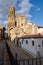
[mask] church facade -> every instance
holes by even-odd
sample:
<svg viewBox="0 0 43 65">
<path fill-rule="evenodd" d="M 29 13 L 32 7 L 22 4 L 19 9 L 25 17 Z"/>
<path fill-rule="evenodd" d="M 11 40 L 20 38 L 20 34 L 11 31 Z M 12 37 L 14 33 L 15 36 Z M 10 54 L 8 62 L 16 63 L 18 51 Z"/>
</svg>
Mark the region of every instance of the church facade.
<svg viewBox="0 0 43 65">
<path fill-rule="evenodd" d="M 15 38 L 16 37 L 21 37 L 27 35 L 31 35 L 40 33 L 38 31 L 38 26 L 29 22 L 26 22 L 26 20 L 25 16 L 21 15 L 17 15 L 16 17 L 15 13 L 15 9 L 12 5 L 9 9 L 8 20 L 8 38 L 9 36 L 12 42 Z"/>
</svg>

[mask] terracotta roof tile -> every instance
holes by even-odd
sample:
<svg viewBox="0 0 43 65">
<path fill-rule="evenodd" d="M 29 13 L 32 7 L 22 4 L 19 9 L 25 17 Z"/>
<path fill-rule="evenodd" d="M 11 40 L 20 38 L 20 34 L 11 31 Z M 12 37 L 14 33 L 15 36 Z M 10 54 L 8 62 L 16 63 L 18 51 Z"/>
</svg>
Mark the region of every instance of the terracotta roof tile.
<svg viewBox="0 0 43 65">
<path fill-rule="evenodd" d="M 26 38 L 43 38 L 43 34 L 33 34 L 31 35 L 26 35 L 19 38 L 19 39 Z"/>
</svg>

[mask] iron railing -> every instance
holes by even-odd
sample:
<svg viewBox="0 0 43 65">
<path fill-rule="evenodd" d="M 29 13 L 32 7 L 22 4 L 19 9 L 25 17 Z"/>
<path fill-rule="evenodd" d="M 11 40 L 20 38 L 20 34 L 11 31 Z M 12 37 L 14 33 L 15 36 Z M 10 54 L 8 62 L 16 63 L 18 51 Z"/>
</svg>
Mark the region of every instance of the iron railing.
<svg viewBox="0 0 43 65">
<path fill-rule="evenodd" d="M 27 59 L 17 60 L 17 64 L 20 65 L 43 65 L 43 57 L 39 57 L 41 58 L 37 58 Z"/>
</svg>

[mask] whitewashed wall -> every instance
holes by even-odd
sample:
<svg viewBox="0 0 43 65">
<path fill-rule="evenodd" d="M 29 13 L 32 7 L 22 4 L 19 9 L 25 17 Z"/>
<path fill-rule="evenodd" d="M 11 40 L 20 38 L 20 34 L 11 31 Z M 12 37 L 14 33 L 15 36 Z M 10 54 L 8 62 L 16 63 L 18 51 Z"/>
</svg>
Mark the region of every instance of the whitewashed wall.
<svg viewBox="0 0 43 65">
<path fill-rule="evenodd" d="M 43 38 L 34 38 L 36 39 L 31 38 L 29 39 L 24 39 L 22 44 L 22 39 L 19 39 L 19 46 L 21 41 L 21 47 L 26 51 L 35 57 L 36 57 L 37 54 L 35 54 L 39 51 L 41 56 L 43 56 L 43 48 L 42 44 Z M 32 39 L 34 42 L 34 46 L 32 46 Z M 26 40 L 28 40 L 28 44 L 26 44 Z M 40 44 L 40 48 L 39 46 Z"/>
<path fill-rule="evenodd" d="M 43 28 L 39 28 L 38 31 L 38 33 L 42 33 L 43 32 Z"/>
</svg>

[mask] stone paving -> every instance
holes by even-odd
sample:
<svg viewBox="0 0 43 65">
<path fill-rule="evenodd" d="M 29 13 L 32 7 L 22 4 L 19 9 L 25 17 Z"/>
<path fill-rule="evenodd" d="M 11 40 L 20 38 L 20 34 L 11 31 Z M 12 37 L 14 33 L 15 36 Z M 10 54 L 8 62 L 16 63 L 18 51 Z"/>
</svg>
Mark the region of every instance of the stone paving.
<svg viewBox="0 0 43 65">
<path fill-rule="evenodd" d="M 1 41 L 0 42 L 0 65 L 11 65 L 9 59 L 8 53 L 6 47 L 5 41 L 3 40 Z"/>
</svg>

